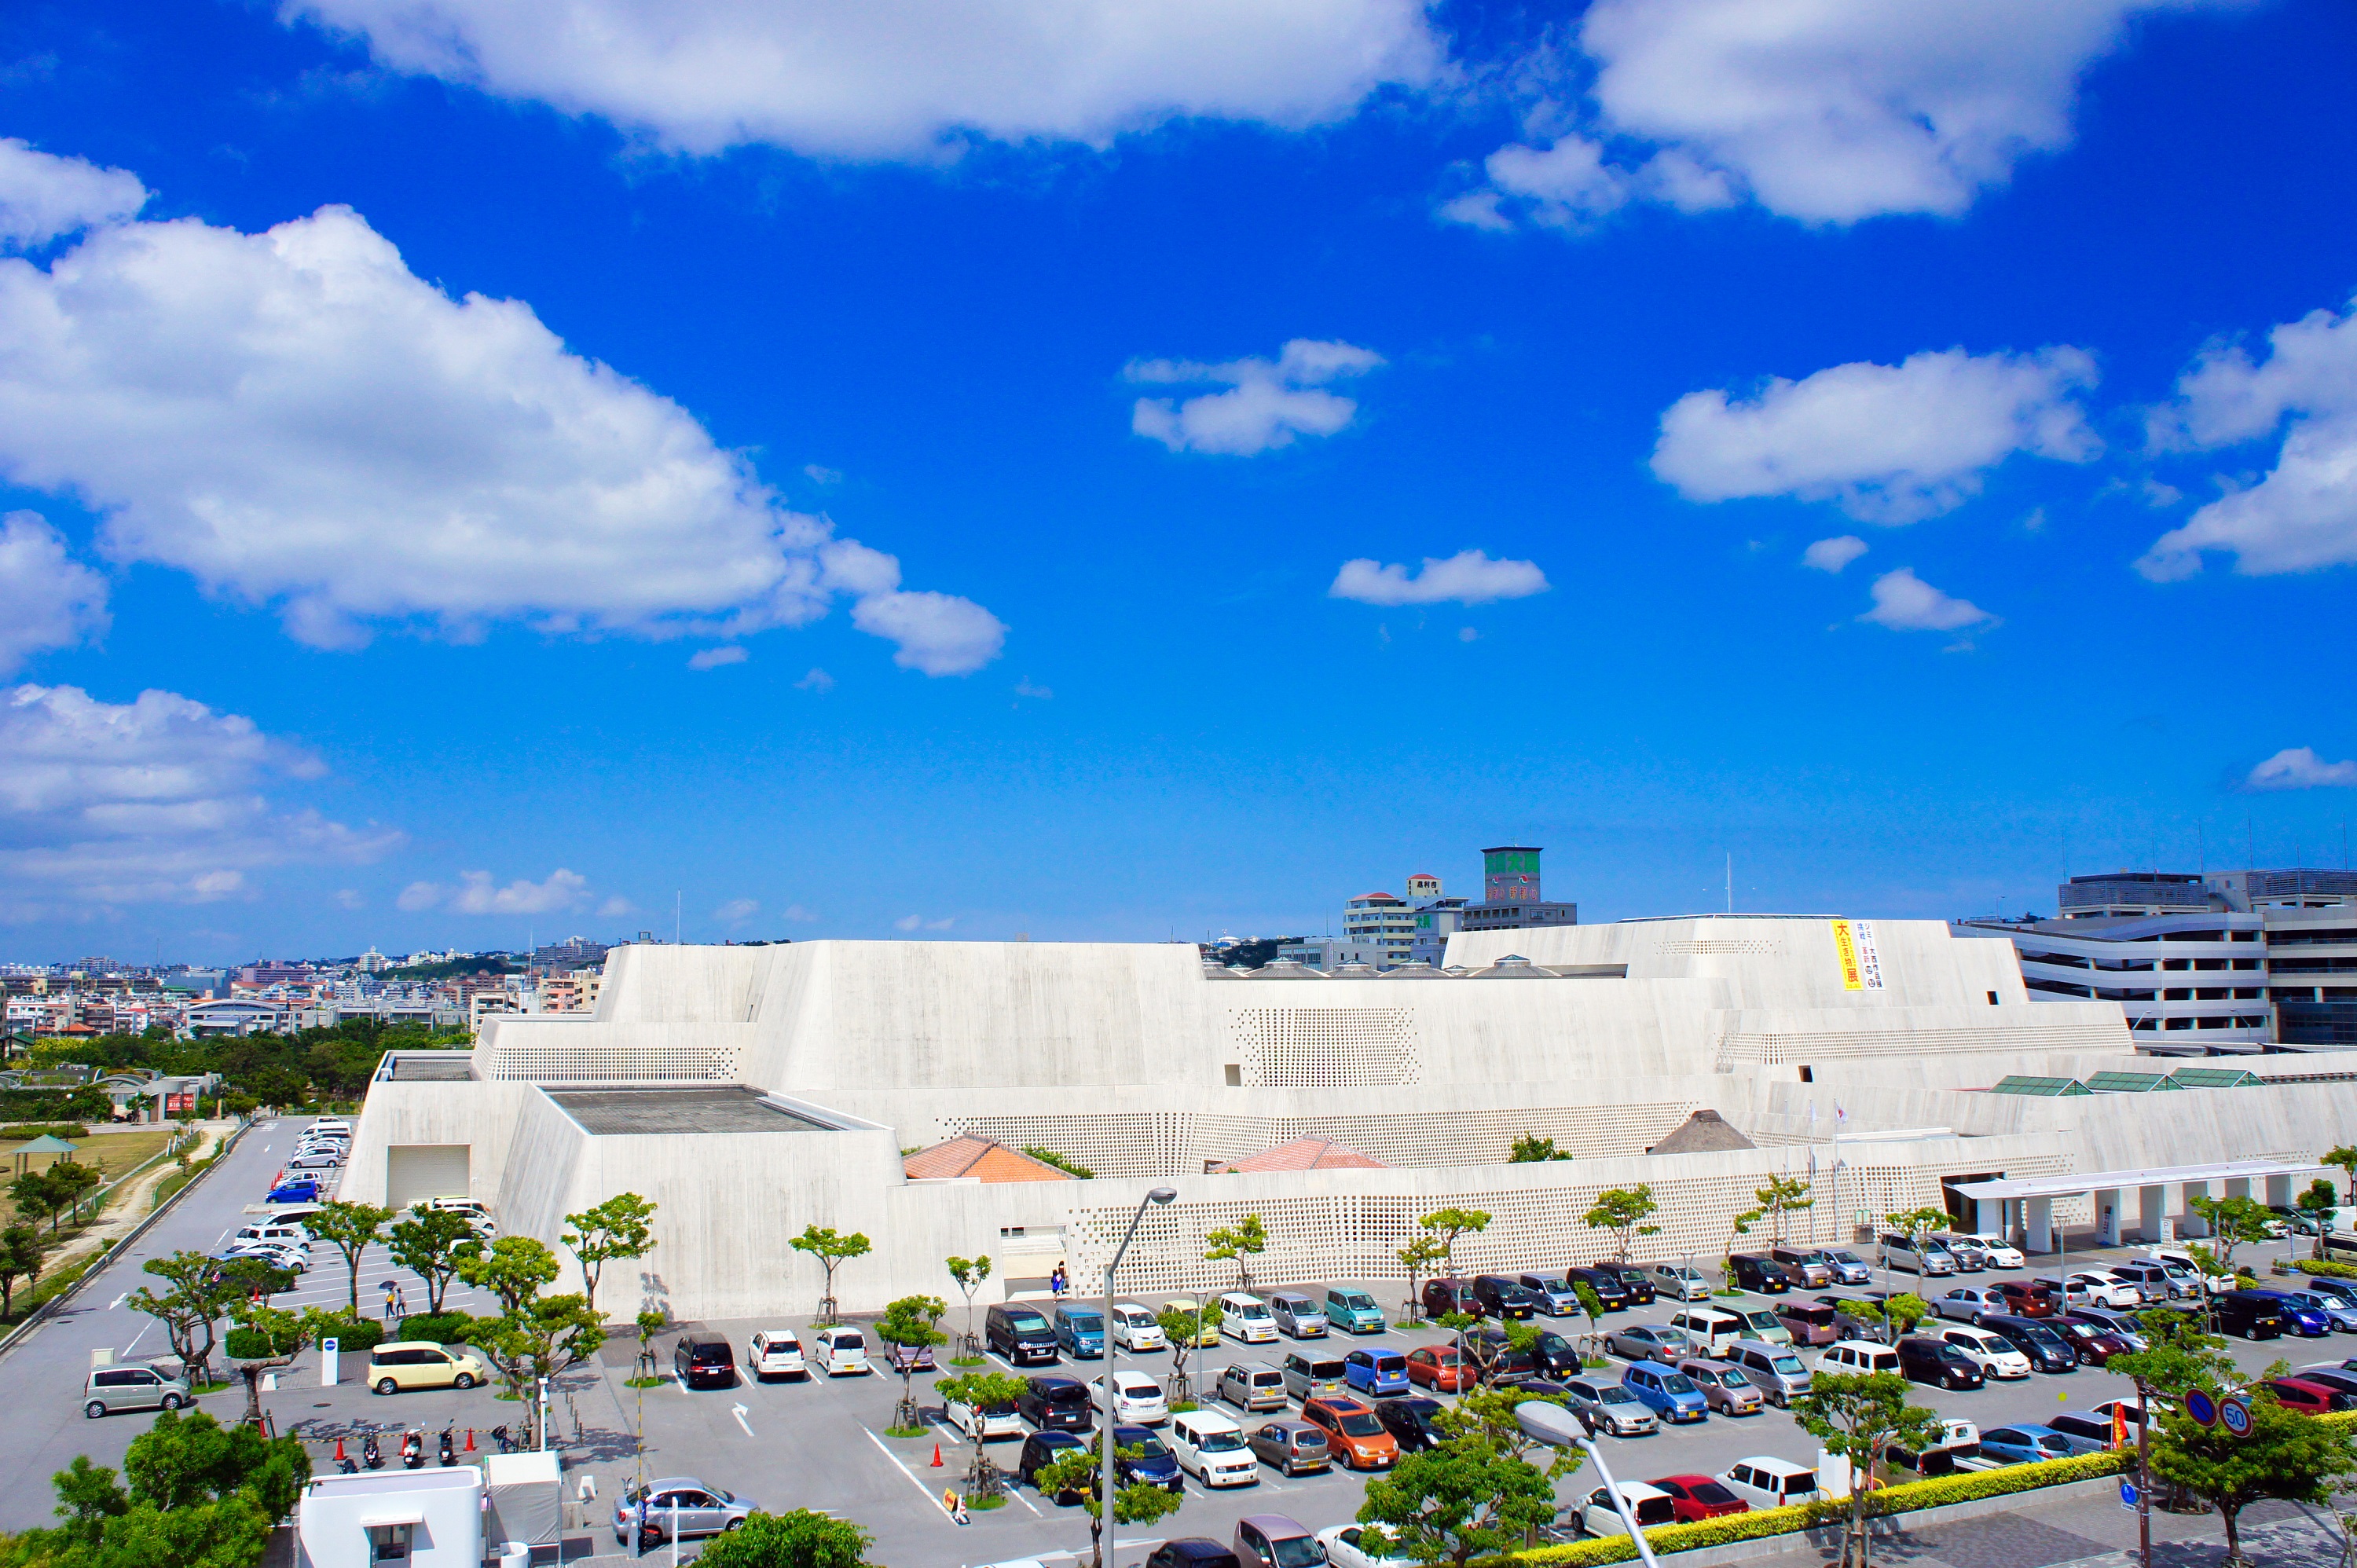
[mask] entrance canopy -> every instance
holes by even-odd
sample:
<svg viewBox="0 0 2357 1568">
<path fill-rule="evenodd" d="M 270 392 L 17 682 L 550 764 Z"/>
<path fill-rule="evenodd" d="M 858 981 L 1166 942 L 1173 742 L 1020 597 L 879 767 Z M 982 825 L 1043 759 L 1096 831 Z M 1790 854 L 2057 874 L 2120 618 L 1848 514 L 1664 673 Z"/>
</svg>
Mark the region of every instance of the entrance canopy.
<svg viewBox="0 0 2357 1568">
<path fill-rule="evenodd" d="M 2204 1165 L 2113 1171 L 2037 1177 L 1996 1179 L 1951 1184 L 1951 1190 L 1975 1201 L 2048 1198 L 2090 1195 L 2093 1193 L 2187 1183 L 2258 1179 L 2270 1176 L 2300 1175 L 2324 1168 L 2314 1160 L 2276 1161 L 2249 1160 Z"/>
</svg>

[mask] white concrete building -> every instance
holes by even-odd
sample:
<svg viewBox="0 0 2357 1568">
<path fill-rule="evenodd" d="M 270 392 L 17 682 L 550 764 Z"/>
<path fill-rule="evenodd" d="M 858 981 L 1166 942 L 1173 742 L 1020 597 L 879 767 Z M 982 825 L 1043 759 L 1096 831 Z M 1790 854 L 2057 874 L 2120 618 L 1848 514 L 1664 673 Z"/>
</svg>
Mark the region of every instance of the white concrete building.
<svg viewBox="0 0 2357 1568">
<path fill-rule="evenodd" d="M 318 1475 L 307 1483 L 296 1509 L 297 1562 L 301 1568 L 371 1568 L 384 1562 L 399 1562 L 415 1568 L 483 1568 L 483 1472 L 476 1466 Z"/>
<path fill-rule="evenodd" d="M 990 1254 L 1000 1286 L 1019 1290 L 1060 1262 L 1090 1281 L 1149 1187 L 1168 1181 L 1179 1200 L 1147 1214 L 1121 1280 L 1135 1292 L 1210 1288 L 1233 1273 L 1201 1259 L 1203 1233 L 1256 1211 L 1273 1238 L 1254 1273 L 1273 1282 L 1399 1277 L 1395 1253 L 1433 1208 L 1463 1203 L 1496 1216 L 1489 1231 L 1458 1243 L 1461 1268 L 1555 1266 L 1606 1255 L 1610 1240 L 1581 1220 L 1600 1189 L 1647 1184 L 1660 1206 L 1646 1256 L 1717 1257 L 1769 1174 L 1814 1175 L 1820 1202 L 1805 1222 L 1818 1240 L 1847 1240 L 1885 1213 L 1932 1203 L 1968 1215 L 1958 1184 L 2168 1168 L 2182 1155 L 2311 1162 L 2357 1119 L 2357 1060 L 2322 1055 L 2244 1059 L 2294 1069 L 2279 1082 L 2178 1093 L 2042 1099 L 1983 1092 L 2009 1073 L 2079 1077 L 2142 1062 L 2116 1000 L 2031 1000 L 2009 941 L 1955 939 L 1944 923 L 1752 916 L 1458 933 L 1447 953 L 1461 978 L 1417 966 L 1379 976 L 1329 979 L 1287 964 L 1288 983 L 1203 966 L 1186 945 L 816 941 L 760 949 L 631 945 L 612 953 L 594 1013 L 489 1017 L 474 1051 L 390 1058 L 361 1117 L 344 1195 L 393 1205 L 463 1190 L 491 1207 L 505 1231 L 554 1241 L 565 1216 L 628 1189 L 656 1201 L 658 1246 L 636 1278 L 609 1268 L 599 1305 L 618 1320 L 650 1304 L 704 1319 L 809 1311 L 822 1291 L 819 1265 L 785 1243 L 810 1223 L 867 1235 L 875 1251 L 841 1267 L 836 1292 L 848 1311 L 945 1287 L 944 1257 Z M 1095 1172 L 1092 1180 L 1006 1184 L 908 1179 L 899 1152 L 968 1132 L 1050 1150 Z M 1310 1135 L 1331 1137 L 1388 1167 L 1204 1176 L 1205 1167 Z M 1756 1147 L 1656 1156 L 1645 1151 L 1704 1108 L 1741 1130 Z M 1553 1137 L 1574 1162 L 1512 1165 L 1507 1150 L 1521 1133 Z M 2088 1197 L 2059 1195 L 2044 1211 L 2063 1226 L 2094 1221 Z M 2183 1188 L 2162 1183 L 2169 1219 L 2181 1215 Z"/>
</svg>

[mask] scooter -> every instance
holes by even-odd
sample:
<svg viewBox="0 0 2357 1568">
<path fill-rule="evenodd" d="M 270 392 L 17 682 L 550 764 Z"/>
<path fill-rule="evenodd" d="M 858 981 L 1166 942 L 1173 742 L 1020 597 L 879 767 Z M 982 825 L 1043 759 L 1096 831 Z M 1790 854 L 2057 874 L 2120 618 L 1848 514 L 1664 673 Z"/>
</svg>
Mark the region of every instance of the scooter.
<svg viewBox="0 0 2357 1568">
<path fill-rule="evenodd" d="M 404 1467 L 414 1469 L 423 1466 L 425 1459 L 423 1432 L 418 1430 L 411 1430 L 404 1433 L 402 1440 L 401 1452 L 402 1462 Z"/>
<path fill-rule="evenodd" d="M 453 1466 L 457 1460 L 452 1428 L 447 1427 L 439 1434 L 438 1447 L 438 1461 L 440 1466 L 446 1467 Z"/>
<path fill-rule="evenodd" d="M 375 1430 L 371 1429 L 364 1434 L 362 1444 L 362 1462 L 366 1468 L 371 1471 L 381 1469 L 383 1465 L 383 1458 Z"/>
</svg>

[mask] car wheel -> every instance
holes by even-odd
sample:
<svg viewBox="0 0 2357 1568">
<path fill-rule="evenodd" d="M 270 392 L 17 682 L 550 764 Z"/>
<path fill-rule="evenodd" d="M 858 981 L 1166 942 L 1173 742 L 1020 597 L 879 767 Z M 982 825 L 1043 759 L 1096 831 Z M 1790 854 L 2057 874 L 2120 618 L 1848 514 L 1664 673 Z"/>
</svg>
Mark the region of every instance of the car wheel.
<svg viewBox="0 0 2357 1568">
<path fill-rule="evenodd" d="M 471 1374 L 461 1372 L 455 1377 L 453 1386 L 457 1389 L 462 1391 L 469 1390 L 475 1386 L 476 1380 Z"/>
<path fill-rule="evenodd" d="M 99 1419 L 108 1414 L 107 1407 L 101 1402 L 93 1400 L 85 1404 L 85 1418 Z"/>
<path fill-rule="evenodd" d="M 167 1393 L 161 1398 L 160 1404 L 162 1409 L 168 1412 L 178 1411 L 187 1402 L 178 1393 Z"/>
<path fill-rule="evenodd" d="M 377 1394 L 389 1396 L 396 1393 L 398 1386 L 395 1380 L 388 1377 L 381 1380 L 374 1385 L 374 1391 Z"/>
<path fill-rule="evenodd" d="M 743 1518 L 732 1518 L 726 1521 L 723 1528 L 725 1531 L 733 1531 L 741 1528 L 745 1521 Z"/>
</svg>

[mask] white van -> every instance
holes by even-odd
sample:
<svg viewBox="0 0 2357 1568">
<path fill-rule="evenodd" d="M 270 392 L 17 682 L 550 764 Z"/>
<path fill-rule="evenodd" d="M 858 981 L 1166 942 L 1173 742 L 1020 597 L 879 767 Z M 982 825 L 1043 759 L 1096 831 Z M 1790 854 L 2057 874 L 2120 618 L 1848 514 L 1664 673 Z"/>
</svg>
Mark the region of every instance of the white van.
<svg viewBox="0 0 2357 1568">
<path fill-rule="evenodd" d="M 1673 1314 L 1667 1320 L 1670 1326 L 1683 1330 L 1701 1355 L 1715 1356 L 1727 1345 L 1749 1337 L 1749 1326 L 1744 1318 L 1730 1312 L 1713 1307 L 1691 1307 Z"/>
<path fill-rule="evenodd" d="M 310 1238 L 302 1225 L 263 1221 L 242 1227 L 235 1234 L 233 1240 L 240 1243 L 253 1241 L 284 1242 L 307 1247 Z"/>
<path fill-rule="evenodd" d="M 1118 1303 L 1114 1306 L 1110 1330 L 1116 1347 L 1134 1353 L 1168 1349 L 1167 1339 L 1154 1315 L 1135 1303 Z"/>
<path fill-rule="evenodd" d="M 846 1326 L 835 1326 L 823 1329 L 816 1336 L 810 1357 L 811 1363 L 828 1376 L 867 1374 L 871 1369 L 864 1337 L 858 1329 Z"/>
<path fill-rule="evenodd" d="M 1219 1295 L 1216 1303 L 1223 1314 L 1220 1327 L 1222 1336 L 1247 1344 L 1275 1343 L 1279 1336 L 1275 1317 L 1266 1302 L 1248 1293 L 1232 1292 Z"/>
<path fill-rule="evenodd" d="M 2008 1340 L 1992 1331 L 1960 1326 L 1939 1329 L 1938 1337 L 1960 1349 L 1980 1368 L 1985 1379 L 2014 1380 L 2029 1378 L 2032 1369 L 2027 1358 Z"/>
<path fill-rule="evenodd" d="M 1813 1501 L 1820 1496 L 1815 1471 L 1788 1460 L 1770 1455 L 1755 1455 L 1738 1462 L 1715 1478 L 1754 1509 L 1768 1509 Z"/>
<path fill-rule="evenodd" d="M 1259 1464 L 1240 1425 L 1227 1415 L 1215 1412 L 1198 1410 L 1172 1416 L 1169 1444 L 1181 1469 L 1194 1475 L 1205 1487 L 1221 1487 L 1257 1484 Z"/>
<path fill-rule="evenodd" d="M 773 1376 L 808 1378 L 809 1372 L 799 1339 L 791 1329 L 758 1330 L 750 1339 L 746 1369 L 758 1380 Z"/>
<path fill-rule="evenodd" d="M 1828 1348 L 1817 1357 L 1814 1365 L 1815 1371 L 1862 1375 L 1877 1373 L 1901 1374 L 1901 1363 L 1895 1348 L 1862 1341 L 1838 1343 Z"/>
</svg>

